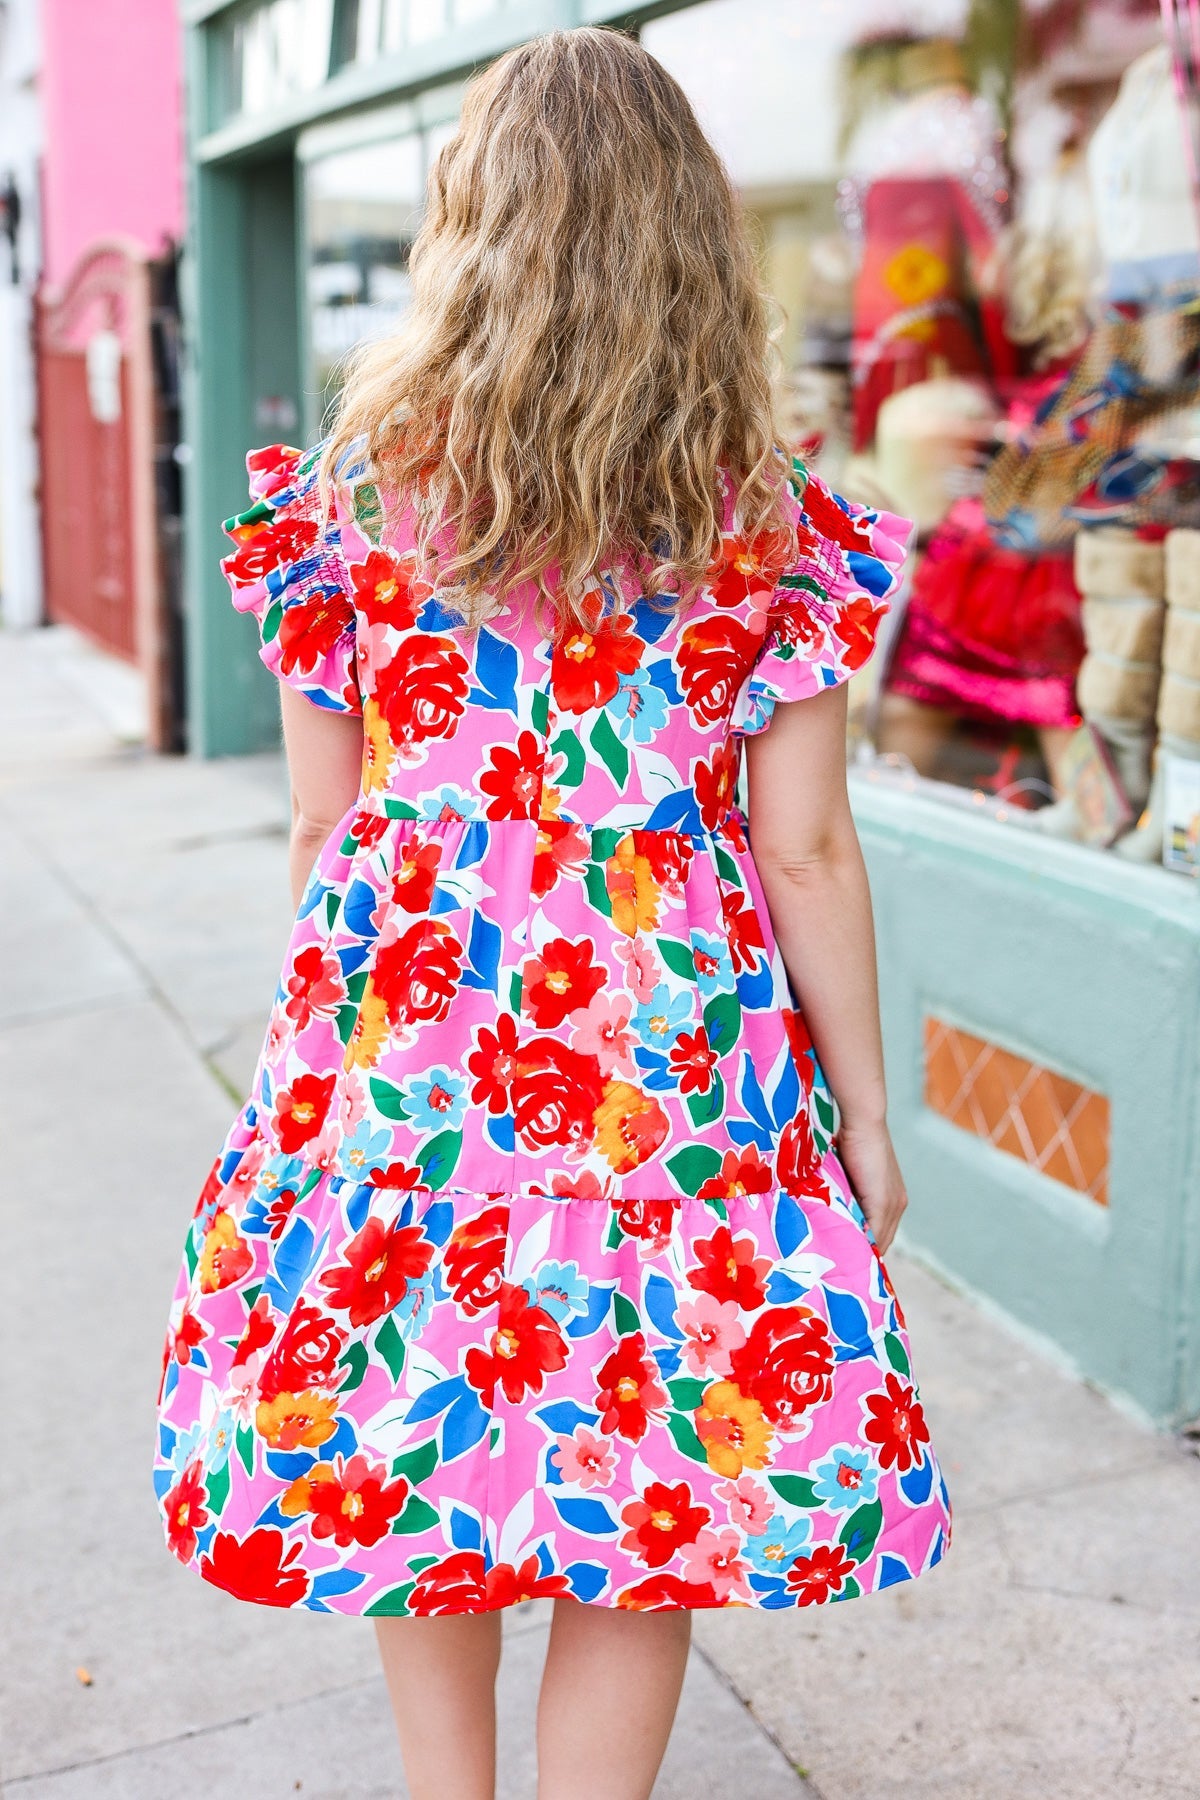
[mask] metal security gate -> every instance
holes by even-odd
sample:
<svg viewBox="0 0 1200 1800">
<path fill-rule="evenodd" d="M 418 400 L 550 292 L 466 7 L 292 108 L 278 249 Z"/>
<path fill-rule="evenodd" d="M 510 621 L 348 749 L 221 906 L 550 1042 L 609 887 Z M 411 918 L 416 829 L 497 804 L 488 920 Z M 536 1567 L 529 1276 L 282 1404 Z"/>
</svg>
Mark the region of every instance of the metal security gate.
<svg viewBox="0 0 1200 1800">
<path fill-rule="evenodd" d="M 156 452 L 161 410 L 156 393 L 153 322 L 153 266 L 133 241 L 115 239 L 100 241 L 79 261 L 63 289 L 47 291 L 39 300 L 37 330 L 44 578 L 49 619 L 74 626 L 104 649 L 138 665 L 146 681 L 149 742 L 154 749 L 179 748 L 178 680 L 159 540 L 160 473 L 156 480 Z"/>
</svg>

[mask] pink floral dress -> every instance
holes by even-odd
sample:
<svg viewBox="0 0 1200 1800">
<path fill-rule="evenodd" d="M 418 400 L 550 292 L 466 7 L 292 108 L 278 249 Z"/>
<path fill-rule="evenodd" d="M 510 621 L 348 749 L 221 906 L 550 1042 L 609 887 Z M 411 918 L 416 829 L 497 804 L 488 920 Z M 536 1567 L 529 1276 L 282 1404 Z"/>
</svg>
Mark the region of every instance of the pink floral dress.
<svg viewBox="0 0 1200 1800">
<path fill-rule="evenodd" d="M 604 621 L 550 642 L 520 605 L 473 633 L 415 576 L 408 520 L 387 524 L 369 470 L 346 467 L 334 515 L 323 521 L 312 453 L 274 447 L 249 457 L 255 505 L 226 527 L 237 546 L 225 565 L 236 605 L 259 620 L 265 663 L 319 706 L 364 718 L 363 789 L 313 869 L 291 937 L 252 1093 L 216 1161 L 189 1230 L 165 1346 L 155 1480 L 169 1547 L 205 1579 L 248 1601 L 366 1615 L 487 1611 L 536 1594 L 629 1608 L 799 1607 L 853 1596 L 919 1575 L 945 1552 L 950 1511 L 913 1380 L 904 1318 L 832 1145 L 834 1110 L 776 947 L 735 792 L 743 737 L 769 727 L 773 708 L 839 683 L 866 660 L 903 556 L 901 520 L 848 507 L 798 467 L 793 484 L 801 558 L 781 569 L 729 525 L 706 587 L 682 617 L 606 579 Z"/>
</svg>

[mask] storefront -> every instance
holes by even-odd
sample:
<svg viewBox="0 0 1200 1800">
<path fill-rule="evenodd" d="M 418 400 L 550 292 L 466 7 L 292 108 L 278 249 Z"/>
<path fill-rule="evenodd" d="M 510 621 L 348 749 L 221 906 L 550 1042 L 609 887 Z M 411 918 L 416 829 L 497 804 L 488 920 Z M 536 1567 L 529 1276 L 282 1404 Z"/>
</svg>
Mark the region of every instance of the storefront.
<svg viewBox="0 0 1200 1800">
<path fill-rule="evenodd" d="M 632 7 L 587 0 L 194 0 L 187 5 L 194 188 L 188 276 L 192 737 L 202 755 L 247 750 L 275 740 L 275 699 L 216 573 L 220 517 L 241 505 L 244 448 L 272 439 L 316 439 L 343 353 L 402 315 L 426 169 L 454 121 L 469 68 L 534 32 L 587 21 L 634 26 L 690 93 L 746 199 L 781 316 L 779 342 L 789 432 L 842 491 L 916 517 L 921 555 L 885 650 L 852 699 L 852 785 L 876 896 L 895 1130 L 913 1193 L 907 1240 L 953 1279 L 988 1297 L 1088 1376 L 1164 1423 L 1200 1412 L 1200 603 L 1200 301 L 1193 62 L 1185 40 L 1151 0 L 912 0 L 905 6 L 785 0 L 682 0 Z"/>
</svg>

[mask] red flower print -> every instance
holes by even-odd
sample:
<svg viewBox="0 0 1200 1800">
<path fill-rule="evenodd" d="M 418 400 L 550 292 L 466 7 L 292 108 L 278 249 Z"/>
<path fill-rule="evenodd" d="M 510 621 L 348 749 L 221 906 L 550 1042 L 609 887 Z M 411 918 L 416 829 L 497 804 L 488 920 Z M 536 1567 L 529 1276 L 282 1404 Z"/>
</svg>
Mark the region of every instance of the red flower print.
<svg viewBox="0 0 1200 1800">
<path fill-rule="evenodd" d="M 643 831 L 631 833 L 637 855 L 644 857 L 657 884 L 668 898 L 677 900 L 682 897 L 684 883 L 693 855 L 692 841 L 679 833 L 665 830 Z"/>
<path fill-rule="evenodd" d="M 443 846 L 438 842 L 425 842 L 417 836 L 402 845 L 392 880 L 392 898 L 398 907 L 409 913 L 426 913 L 431 903 Z"/>
<path fill-rule="evenodd" d="M 652 1482 L 640 1497 L 629 1501 L 621 1510 L 621 1521 L 629 1528 L 621 1540 L 621 1547 L 651 1568 L 660 1568 L 673 1557 L 682 1545 L 693 1542 L 702 1528 L 708 1524 L 712 1516 L 709 1507 L 693 1504 L 693 1495 L 686 1481 L 671 1487 L 661 1482 Z"/>
<path fill-rule="evenodd" d="M 381 1167 L 373 1167 L 368 1174 L 368 1185 L 385 1190 L 399 1192 L 412 1192 L 424 1185 L 424 1172 L 419 1165 L 410 1165 L 398 1160 Z"/>
<path fill-rule="evenodd" d="M 501 744 L 490 745 L 487 751 L 489 764 L 477 778 L 479 789 L 489 797 L 485 811 L 489 819 L 536 819 L 539 815 L 544 773 L 545 750 L 542 741 L 527 729 L 518 736 L 516 750 Z"/>
<path fill-rule="evenodd" d="M 355 814 L 349 823 L 349 834 L 365 852 L 375 848 L 387 834 L 391 821 L 383 814 L 360 811 Z"/>
<path fill-rule="evenodd" d="M 235 527 L 230 535 L 238 548 L 222 561 L 221 567 L 227 578 L 239 587 L 254 584 L 279 567 L 299 562 L 314 548 L 318 534 L 318 526 L 312 519 L 291 518 L 284 513 L 274 518 L 265 518 Z"/>
<path fill-rule="evenodd" d="M 415 1225 L 383 1224 L 378 1218 L 370 1218 L 343 1250 L 344 1261 L 320 1275 L 321 1284 L 327 1289 L 329 1307 L 348 1311 L 350 1325 L 356 1329 L 372 1323 L 396 1306 L 406 1295 L 410 1281 L 418 1281 L 430 1267 L 434 1246 Z"/>
<path fill-rule="evenodd" d="M 775 1166 L 776 1179 L 781 1189 L 792 1196 L 814 1198 L 828 1203 L 829 1193 L 821 1171 L 821 1160 L 807 1111 L 802 1111 L 785 1127 L 778 1142 Z"/>
<path fill-rule="evenodd" d="M 844 667 L 852 672 L 863 666 L 871 655 L 880 624 L 888 608 L 876 603 L 867 595 L 861 594 L 839 609 L 833 619 L 833 631 L 846 647 L 842 659 Z"/>
<path fill-rule="evenodd" d="M 194 1556 L 197 1545 L 197 1532 L 208 1523 L 208 1515 L 203 1503 L 206 1496 L 201 1464 L 198 1459 L 189 1463 L 177 1482 L 168 1492 L 162 1503 L 169 1548 L 179 1560 L 186 1563 Z"/>
<path fill-rule="evenodd" d="M 283 609 L 278 636 L 280 655 L 279 671 L 285 677 L 293 673 L 309 674 L 321 664 L 346 632 L 352 630 L 354 621 L 353 609 L 342 590 L 334 584 L 319 584 L 311 588 L 301 600 L 290 603 Z"/>
<path fill-rule="evenodd" d="M 545 898 L 563 876 L 580 877 L 584 874 L 588 853 L 588 840 L 584 828 L 576 822 L 543 819 L 539 823 L 531 882 L 533 897 L 538 900 Z"/>
<path fill-rule="evenodd" d="M 275 1104 L 276 1126 L 280 1148 L 285 1154 L 292 1155 L 319 1135 L 324 1125 L 336 1084 L 336 1075 L 321 1076 L 314 1073 L 306 1073 L 297 1077 L 291 1086 L 277 1091 Z"/>
<path fill-rule="evenodd" d="M 438 1022 L 446 1017 L 459 982 L 463 953 L 462 946 L 448 925 L 442 919 L 423 919 L 409 928 L 399 939 L 378 953 L 372 983 L 395 1024 Z"/>
<path fill-rule="evenodd" d="M 292 1186 L 280 1189 L 269 1203 L 263 1216 L 270 1238 L 277 1241 L 287 1224 L 298 1198 L 298 1190 Z"/>
<path fill-rule="evenodd" d="M 666 1406 L 667 1395 L 659 1380 L 657 1366 L 647 1353 L 644 1335 L 640 1332 L 622 1338 L 615 1349 L 605 1360 L 598 1371 L 596 1404 L 601 1414 L 600 1430 L 637 1442 L 645 1435 L 651 1417 Z"/>
<path fill-rule="evenodd" d="M 589 938 L 574 944 L 563 937 L 546 943 L 539 955 L 527 959 L 523 970 L 522 1004 L 537 1030 L 552 1030 L 574 1012 L 584 1009 L 607 979 L 605 968 L 593 961 L 594 945 Z"/>
<path fill-rule="evenodd" d="M 723 892 L 721 899 L 723 919 L 730 946 L 735 972 L 740 973 L 756 967 L 756 958 L 750 953 L 755 950 L 765 950 L 762 926 L 748 896 L 740 892 Z"/>
<path fill-rule="evenodd" d="M 501 1012 L 497 1017 L 495 1031 L 481 1025 L 476 1032 L 475 1047 L 466 1059 L 467 1070 L 476 1079 L 471 1091 L 471 1100 L 473 1105 L 486 1105 L 490 1115 L 500 1115 L 508 1109 L 512 1083 L 517 1071 L 518 1037 L 517 1025 L 511 1014 Z"/>
<path fill-rule="evenodd" d="M 747 1310 L 756 1310 L 765 1300 L 765 1280 L 772 1266 L 770 1258 L 755 1256 L 756 1245 L 752 1236 L 742 1235 L 734 1240 L 727 1225 L 719 1225 L 710 1238 L 695 1240 L 693 1250 L 699 1260 L 699 1267 L 688 1271 L 688 1284 L 720 1301 L 733 1300 Z"/>
<path fill-rule="evenodd" d="M 304 1551 L 303 1540 L 298 1537 L 285 1549 L 284 1535 L 276 1527 L 259 1527 L 239 1541 L 232 1533 L 220 1532 L 215 1535 L 208 1554 L 202 1558 L 200 1568 L 205 1579 L 244 1600 L 282 1607 L 296 1606 L 307 1594 L 310 1578 L 298 1563 Z"/>
<path fill-rule="evenodd" d="M 328 1387 L 335 1384 L 337 1360 L 347 1343 L 347 1333 L 317 1307 L 306 1301 L 299 1301 L 288 1319 L 263 1369 L 260 1381 L 260 1397 L 269 1401 L 282 1391 L 297 1393 L 306 1389 Z"/>
<path fill-rule="evenodd" d="M 455 1228 L 443 1252 L 443 1272 L 453 1301 L 469 1316 L 476 1316 L 495 1300 L 502 1284 L 510 1208 L 505 1204 L 495 1204 Z"/>
<path fill-rule="evenodd" d="M 485 1572 L 482 1552 L 463 1549 L 420 1571 L 408 1602 L 411 1612 L 421 1616 L 483 1611 L 485 1595 Z"/>
<path fill-rule="evenodd" d="M 720 550 L 706 574 L 705 583 L 719 607 L 735 607 L 752 595 L 773 591 L 785 566 L 788 540 L 781 534 L 762 533 L 749 542 L 739 534 L 730 534 L 723 537 Z"/>
<path fill-rule="evenodd" d="M 836 502 L 827 488 L 819 481 L 809 481 L 803 496 L 804 519 L 799 523 L 803 548 L 821 550 L 820 538 L 831 540 L 841 548 L 873 555 L 871 527 L 863 520 L 850 517 Z M 823 554 L 828 555 L 827 546 Z"/>
<path fill-rule="evenodd" d="M 432 591 L 428 584 L 416 580 L 413 559 L 401 559 L 389 550 L 376 548 L 371 551 L 363 562 L 351 565 L 349 569 L 356 607 L 368 625 L 383 624 L 404 631 L 415 625 L 418 610 Z"/>
<path fill-rule="evenodd" d="M 678 1206 L 670 1199 L 629 1198 L 615 1203 L 619 1226 L 629 1236 L 638 1240 L 646 1246 L 646 1254 L 657 1255 L 666 1247 L 679 1212 Z"/>
<path fill-rule="evenodd" d="M 490 1610 L 516 1604 L 524 1600 L 570 1594 L 570 1582 L 562 1573 L 540 1574 L 537 1555 L 530 1555 L 517 1569 L 506 1563 L 495 1564 L 488 1570 L 484 1579 L 485 1606 Z"/>
<path fill-rule="evenodd" d="M 744 1345 L 731 1354 L 731 1377 L 742 1393 L 759 1401 L 766 1419 L 776 1428 L 785 1432 L 798 1428 L 806 1411 L 832 1397 L 835 1351 L 829 1328 L 824 1319 L 804 1305 L 771 1308 L 757 1318 Z"/>
<path fill-rule="evenodd" d="M 284 983 L 287 998 L 284 1009 L 287 1017 L 293 1021 L 297 1032 L 304 1030 L 314 1018 L 332 1018 L 346 996 L 341 966 L 336 956 L 319 946 L 308 946 L 297 953 Z"/>
<path fill-rule="evenodd" d="M 709 832 L 716 831 L 733 807 L 738 765 L 738 753 L 732 740 L 714 753 L 711 765 L 701 760 L 696 763 L 693 770 L 693 783 L 704 829 Z"/>
<path fill-rule="evenodd" d="M 519 1402 L 527 1392 L 541 1392 L 545 1373 L 564 1368 L 568 1349 L 556 1321 L 540 1307 L 532 1304 L 525 1288 L 503 1281 L 500 1286 L 498 1319 L 487 1350 L 474 1347 L 467 1351 L 464 1364 L 467 1380 L 478 1389 L 486 1406 L 493 1406 L 497 1384 L 511 1404 Z"/>
<path fill-rule="evenodd" d="M 253 1308 L 248 1312 L 241 1337 L 232 1360 L 232 1367 L 237 1368 L 242 1366 L 271 1340 L 275 1329 L 266 1295 L 260 1294 L 256 1298 Z"/>
<path fill-rule="evenodd" d="M 726 1200 L 756 1193 L 768 1192 L 775 1183 L 770 1165 L 763 1161 L 756 1147 L 752 1145 L 742 1150 L 730 1150 L 725 1153 L 719 1174 L 705 1180 L 697 1191 L 696 1198 Z"/>
<path fill-rule="evenodd" d="M 724 722 L 753 665 L 762 642 L 734 617 L 704 619 L 686 628 L 681 635 L 678 657 L 681 667 L 681 683 L 685 699 L 698 725 L 707 726 Z"/>
<path fill-rule="evenodd" d="M 295 478 L 302 452 L 294 447 L 275 443 L 250 452 L 246 458 L 247 472 L 251 479 L 251 492 L 259 494 L 276 494 Z"/>
<path fill-rule="evenodd" d="M 680 1094 L 707 1093 L 712 1086 L 712 1070 L 718 1059 L 708 1040 L 706 1029 L 702 1025 L 693 1033 L 681 1032 L 671 1047 L 669 1058 L 670 1069 L 679 1078 Z"/>
<path fill-rule="evenodd" d="M 468 690 L 468 662 L 451 639 L 435 635 L 418 634 L 407 637 L 383 672 L 376 699 L 388 726 L 391 739 L 402 760 L 411 759 L 412 745 L 452 737 L 465 709 Z"/>
<path fill-rule="evenodd" d="M 885 1380 L 885 1393 L 868 1395 L 864 1404 L 868 1415 L 862 1435 L 877 1447 L 878 1461 L 883 1469 L 895 1468 L 900 1475 L 924 1462 L 924 1445 L 930 1441 L 922 1407 L 911 1384 L 904 1382 L 897 1374 L 889 1372 Z"/>
<path fill-rule="evenodd" d="M 802 1086 L 806 1093 L 811 1091 L 813 1080 L 813 1045 L 804 1016 L 799 1010 L 789 1008 L 783 1012 L 783 1021 L 793 1056 L 799 1072 Z"/>
<path fill-rule="evenodd" d="M 583 1149 L 593 1141 L 595 1115 L 605 1093 L 597 1058 L 584 1056 L 551 1038 L 536 1037 L 518 1052 L 518 1071 L 511 1088 L 515 1130 L 529 1148 L 536 1150 L 572 1145 Z"/>
<path fill-rule="evenodd" d="M 358 1454 L 346 1461 L 339 1456 L 333 1464 L 319 1463 L 296 1481 L 280 1506 L 287 1517 L 304 1510 L 313 1515 L 312 1534 L 317 1540 L 331 1538 L 340 1549 L 355 1543 L 366 1548 L 375 1545 L 391 1528 L 411 1492 L 409 1483 L 402 1478 L 388 1484 L 386 1465 L 371 1465 L 365 1455 Z"/>
<path fill-rule="evenodd" d="M 846 1581 L 855 1571 L 856 1566 L 840 1545 L 817 1546 L 810 1554 L 801 1556 L 791 1563 L 786 1572 L 787 1591 L 796 1595 L 800 1606 L 825 1603 L 833 1594 L 840 1592 Z"/>
<path fill-rule="evenodd" d="M 581 714 L 606 705 L 618 692 L 620 674 L 632 674 L 639 666 L 645 645 L 632 631 L 632 615 L 623 614 L 618 618 L 607 620 L 593 633 L 575 627 L 556 639 L 552 655 L 551 680 L 554 707 L 561 712 Z"/>
<path fill-rule="evenodd" d="M 174 1359 L 181 1366 L 186 1366 L 190 1360 L 192 1349 L 197 1347 L 208 1334 L 208 1329 L 197 1313 L 186 1306 L 174 1333 Z"/>
<path fill-rule="evenodd" d="M 687 1582 L 675 1574 L 664 1571 L 647 1578 L 631 1587 L 623 1590 L 616 1599 L 619 1608 L 637 1611 L 662 1611 L 713 1607 L 719 1603 L 712 1584 Z"/>
</svg>

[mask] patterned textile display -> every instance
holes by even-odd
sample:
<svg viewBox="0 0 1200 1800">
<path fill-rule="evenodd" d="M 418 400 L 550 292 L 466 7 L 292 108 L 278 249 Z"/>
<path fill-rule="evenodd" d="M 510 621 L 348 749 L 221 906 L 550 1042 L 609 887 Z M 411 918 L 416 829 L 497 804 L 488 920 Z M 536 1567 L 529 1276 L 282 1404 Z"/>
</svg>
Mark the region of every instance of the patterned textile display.
<svg viewBox="0 0 1200 1800">
<path fill-rule="evenodd" d="M 540 1594 L 641 1609 L 812 1606 L 919 1576 L 948 1544 L 949 1506 L 916 1389 L 904 1319 L 833 1145 L 834 1108 L 777 952 L 735 791 L 743 737 L 768 729 L 775 704 L 821 693 L 865 663 L 903 558 L 904 522 L 848 507 L 797 466 L 793 486 L 802 555 L 787 567 L 736 533 L 729 503 L 721 557 L 682 616 L 608 577 L 597 583 L 595 627 L 546 638 L 525 595 L 472 631 L 416 576 L 411 517 L 385 515 L 369 470 L 347 466 L 325 519 L 310 454 L 274 447 L 249 458 L 255 505 L 227 526 L 236 547 L 225 565 L 237 606 L 258 618 L 267 666 L 321 707 L 364 718 L 363 790 L 314 867 L 298 912 L 254 1084 L 205 1185 L 188 1234 L 164 1352 L 155 1481 L 169 1547 L 205 1579 L 246 1600 L 355 1614 L 480 1612 Z"/>
</svg>

